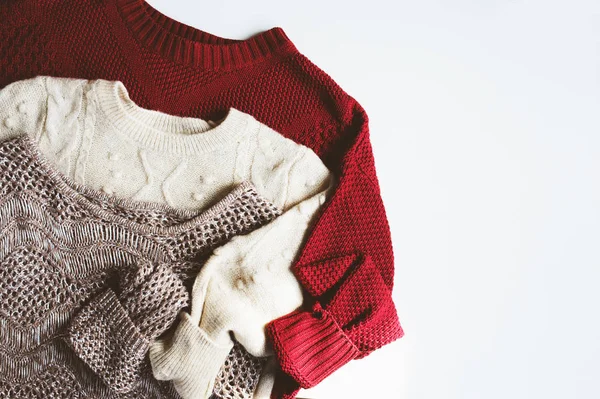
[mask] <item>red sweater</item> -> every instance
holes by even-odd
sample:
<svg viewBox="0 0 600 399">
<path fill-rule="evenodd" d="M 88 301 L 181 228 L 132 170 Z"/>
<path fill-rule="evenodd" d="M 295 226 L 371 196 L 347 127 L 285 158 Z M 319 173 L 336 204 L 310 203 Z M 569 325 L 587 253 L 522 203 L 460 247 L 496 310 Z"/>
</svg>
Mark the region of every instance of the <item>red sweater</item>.
<svg viewBox="0 0 600 399">
<path fill-rule="evenodd" d="M 312 386 L 350 359 L 363 356 L 376 348 L 403 336 L 391 298 L 394 270 L 390 232 L 380 194 L 369 136 L 367 116 L 361 106 L 322 71 L 299 52 L 280 28 L 275 28 L 244 41 L 220 38 L 177 22 L 163 15 L 141 0 L 2 0 L 0 8 L 0 88 L 16 80 L 42 75 L 123 81 L 135 103 L 171 114 L 216 120 L 224 116 L 228 108 L 233 107 L 249 114 L 288 137 L 314 150 L 338 178 L 337 190 L 325 207 L 297 262 L 296 271 L 307 292 L 309 306 L 319 310 L 301 312 L 273 323 L 270 328 L 286 376 L 278 381 L 277 396 L 293 397 L 298 385 Z M 305 342 L 320 343 L 310 353 L 293 351 L 289 344 L 299 337 Z M 331 350 L 345 355 L 331 357 Z"/>
</svg>

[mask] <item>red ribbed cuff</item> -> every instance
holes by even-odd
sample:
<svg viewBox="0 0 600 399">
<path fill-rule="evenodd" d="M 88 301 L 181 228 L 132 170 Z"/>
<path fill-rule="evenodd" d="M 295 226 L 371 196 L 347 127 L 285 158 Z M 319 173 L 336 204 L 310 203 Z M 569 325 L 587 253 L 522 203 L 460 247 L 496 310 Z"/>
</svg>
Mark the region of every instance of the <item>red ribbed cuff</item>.
<svg viewBox="0 0 600 399">
<path fill-rule="evenodd" d="M 268 332 L 272 339 L 277 358 L 283 371 L 295 379 L 303 389 L 315 386 L 328 376 L 348 362 L 361 354 L 325 309 L 316 302 L 312 312 L 297 311 L 274 321 L 268 326 Z"/>
</svg>

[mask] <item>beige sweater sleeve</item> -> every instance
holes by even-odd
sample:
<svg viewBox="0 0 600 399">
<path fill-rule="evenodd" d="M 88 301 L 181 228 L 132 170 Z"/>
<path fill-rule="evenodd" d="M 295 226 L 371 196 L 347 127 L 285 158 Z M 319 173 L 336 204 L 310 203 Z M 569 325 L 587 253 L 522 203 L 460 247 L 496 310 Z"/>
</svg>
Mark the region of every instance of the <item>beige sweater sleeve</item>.
<svg viewBox="0 0 600 399">
<path fill-rule="evenodd" d="M 255 303 L 251 324 L 260 327 L 255 330 L 256 334 L 239 336 L 235 331 L 219 331 L 219 335 L 228 336 L 230 332 L 253 356 L 270 356 L 271 350 L 266 343 L 264 328 L 269 322 L 297 309 L 303 302 L 302 290 L 290 267 L 297 256 L 321 207 L 325 202 L 332 183 L 332 175 L 313 151 L 286 138 L 266 126 L 261 125 L 256 140 L 250 176 L 258 191 L 284 211 L 282 215 L 267 225 L 244 236 L 237 237 L 214 251 L 214 255 L 208 259 L 196 284 L 209 279 L 224 278 L 223 284 L 234 287 L 245 285 L 239 301 Z M 203 308 L 203 300 L 200 296 L 192 297 L 192 315 Z M 234 296 L 228 296 L 223 307 L 235 309 L 243 304 L 228 303 Z M 263 280 L 261 284 L 252 284 L 252 276 L 258 276 Z"/>
<path fill-rule="evenodd" d="M 45 85 L 45 77 L 38 77 L 13 83 L 0 90 L 0 141 L 2 141 L 25 134 L 37 137 L 42 128 L 44 122 L 46 111 L 47 95 Z"/>
<path fill-rule="evenodd" d="M 65 174 L 69 172 L 62 164 L 66 155 L 77 140 L 77 135 L 80 130 L 78 119 L 84 106 L 82 85 L 87 81 L 81 79 L 59 78 L 40 76 L 35 78 L 20 81 L 10 84 L 0 91 L 0 141 L 26 134 L 34 139 L 38 144 L 46 157 Z"/>
<path fill-rule="evenodd" d="M 239 236 L 214 251 L 197 277 L 192 294 L 191 314 L 185 314 L 171 342 L 158 342 L 149 350 L 155 377 L 162 380 L 172 380 L 182 398 L 208 398 L 220 366 L 233 345 L 232 336 L 252 355 L 262 357 L 274 354 L 266 341 L 265 328 L 268 323 L 297 309 L 303 302 L 302 289 L 290 269 L 332 185 L 332 176 L 315 153 L 269 130 L 263 132 L 258 135 L 251 175 L 253 181 L 261 193 L 283 209 L 284 213 L 271 223 L 245 236 Z M 258 392 L 269 392 L 273 379 L 267 369 L 259 382 Z"/>
</svg>

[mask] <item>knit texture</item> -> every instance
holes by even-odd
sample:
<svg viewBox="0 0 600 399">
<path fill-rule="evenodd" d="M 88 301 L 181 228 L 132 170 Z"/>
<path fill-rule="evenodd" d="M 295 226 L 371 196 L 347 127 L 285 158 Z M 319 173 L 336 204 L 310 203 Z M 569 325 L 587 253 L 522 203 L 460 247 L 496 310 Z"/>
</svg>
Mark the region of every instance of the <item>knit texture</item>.
<svg viewBox="0 0 600 399">
<path fill-rule="evenodd" d="M 149 341 L 137 329 L 135 325 L 130 319 L 130 314 L 120 305 L 117 297 L 110 288 L 96 297 L 82 310 L 78 312 L 69 327 L 67 338 L 68 343 L 82 360 L 91 368 L 110 389 L 117 393 L 127 393 L 133 390 L 141 378 L 143 362 L 148 349 Z"/>
<path fill-rule="evenodd" d="M 23 0 L 1 3 L 0 11 L 0 86 L 22 79 L 42 75 L 67 76 L 88 79 L 102 78 L 122 81 L 129 90 L 132 99 L 141 106 L 171 114 L 197 117 L 208 120 L 219 120 L 233 107 L 248 114 L 291 139 L 312 149 L 338 178 L 335 192 L 329 200 L 296 262 L 305 264 L 333 259 L 343 254 L 357 252 L 370 258 L 388 287 L 392 289 L 394 272 L 392 247 L 387 219 L 381 198 L 369 136 L 368 119 L 362 107 L 330 78 L 297 50 L 282 30 L 275 28 L 243 41 L 224 39 L 179 23 L 161 14 L 142 0 L 65 0 L 61 1 Z M 282 391 L 293 392 L 296 388 L 287 386 Z M 288 385 L 290 380 L 282 377 L 281 384 Z"/>
<path fill-rule="evenodd" d="M 336 263 L 300 265 L 296 273 L 301 280 L 313 279 L 318 276 L 321 284 L 313 289 L 311 295 L 317 299 L 312 308 L 312 314 L 307 312 L 294 312 L 271 323 L 269 331 L 276 349 L 281 368 L 304 388 L 311 388 L 352 359 L 363 357 L 381 346 L 394 340 L 403 333 L 397 318 L 393 302 L 389 298 L 388 288 L 370 260 L 366 259 L 361 261 L 355 256 L 348 255 L 337 260 L 341 266 L 327 269 Z M 343 275 L 337 274 L 343 268 L 347 269 Z M 371 331 L 378 331 L 374 335 Z"/>
<path fill-rule="evenodd" d="M 254 356 L 265 357 L 274 354 L 264 334 L 265 328 L 269 322 L 294 311 L 302 305 L 303 294 L 298 282 L 290 269 L 290 261 L 296 257 L 302 241 L 296 239 L 307 232 L 324 197 L 313 197 L 297 205 L 268 225 L 243 237 L 236 237 L 222 247 L 216 249 L 213 256 L 206 263 L 196 279 L 192 293 L 191 315 L 188 319 L 190 325 L 180 326 L 172 342 L 158 342 L 153 345 L 150 355 L 155 376 L 160 379 L 173 379 L 176 388 L 184 399 L 206 399 L 212 390 L 212 384 L 215 379 L 217 370 L 236 340 Z M 273 243 L 278 243 L 285 251 L 279 254 Z"/>
<path fill-rule="evenodd" d="M 248 354 L 240 345 L 236 343 L 230 353 L 233 354 L 226 359 L 217 376 L 213 390 L 215 397 L 222 399 L 248 399 L 252 398 L 259 399 L 256 395 L 256 390 L 261 374 L 265 369 L 266 359 L 262 359 L 256 358 Z"/>
<path fill-rule="evenodd" d="M 227 342 L 223 343 L 217 342 L 202 329 L 198 327 L 198 321 L 188 314 L 183 312 L 172 338 L 156 342 L 150 349 L 150 356 L 154 376 L 159 380 L 172 380 L 175 388 L 182 398 L 188 398 L 207 399 L 211 395 L 214 382 L 214 377 L 230 352 L 233 346 Z"/>
<path fill-rule="evenodd" d="M 330 173 L 317 156 L 310 150 L 286 138 L 244 113 L 231 109 L 223 120 L 217 123 L 194 118 L 183 118 L 140 108 L 131 100 L 123 83 L 103 80 L 91 81 L 63 78 L 40 77 L 14 83 L 0 91 L 0 140 L 26 134 L 33 137 L 46 157 L 53 162 L 60 171 L 80 184 L 118 196 L 137 200 L 164 203 L 176 208 L 200 210 L 214 203 L 220 192 L 225 192 L 243 181 L 252 182 L 262 195 L 279 208 L 285 210 L 322 191 L 330 183 Z"/>
<path fill-rule="evenodd" d="M 149 264 L 170 264 L 181 279 L 189 282 L 211 251 L 237 234 L 245 234 L 275 218 L 281 211 L 261 197 L 248 182 L 240 185 L 214 206 L 202 213 L 173 209 L 166 206 L 117 199 L 76 184 L 52 168 L 28 137 L 0 142 L 0 305 L 0 397 L 15 398 L 67 398 L 90 397 L 115 398 L 179 398 L 171 385 L 158 382 L 151 376 L 148 361 L 140 369 L 140 380 L 128 394 L 122 395 L 109 387 L 66 346 L 63 337 L 80 309 L 96 310 L 92 321 L 104 320 L 101 331 L 115 331 L 120 341 L 110 341 L 137 354 L 143 340 L 138 337 L 151 337 L 165 327 L 155 319 L 141 317 L 151 308 L 157 308 L 157 303 L 133 300 L 128 290 L 113 284 L 114 277 L 136 265 Z M 146 278 L 133 278 L 135 286 L 144 285 Z M 111 347 L 92 352 L 100 356 Z M 106 337 L 88 333 L 87 337 Z M 136 309 L 141 310 L 139 314 L 130 314 Z M 142 270 L 142 276 L 153 275 Z"/>
<path fill-rule="evenodd" d="M 272 355 L 272 351 L 267 349 L 264 330 L 267 323 L 300 307 L 303 300 L 301 288 L 291 270 L 291 266 L 320 207 L 325 203 L 327 190 L 331 183 L 330 173 L 312 151 L 289 140 L 247 115 L 232 109 L 224 120 L 217 124 L 191 118 L 182 118 L 142 109 L 132 102 L 125 87 L 118 82 L 39 77 L 11 84 L 0 92 L 0 119 L 10 122 L 0 127 L 0 138 L 29 134 L 33 136 L 46 156 L 63 172 L 80 183 L 116 196 L 169 204 L 178 208 L 201 209 L 214 202 L 223 190 L 228 190 L 243 181 L 251 181 L 265 199 L 287 212 L 274 223 L 224 246 L 217 260 L 209 259 L 207 264 L 216 275 L 233 275 L 225 270 L 229 265 L 262 272 L 269 284 L 256 285 L 237 301 L 235 295 L 225 295 L 218 299 L 220 309 L 228 310 L 230 321 L 221 324 L 216 334 L 230 335 L 231 321 L 237 320 L 235 338 L 257 357 Z M 207 383 L 204 391 L 209 392 L 224 358 L 212 368 L 213 374 L 197 371 Z M 228 309 L 241 310 L 244 303 L 256 303 L 258 307 L 251 318 L 248 313 L 238 318 Z M 204 304 L 197 299 L 194 308 L 201 308 Z M 222 310 L 217 310 L 218 318 L 223 319 Z M 234 287 L 240 282 L 232 281 L 227 284 Z M 199 397 L 196 392 L 183 397 Z M 177 364 L 186 359 L 171 359 Z M 110 374 L 118 374 L 118 369 L 111 369 Z M 122 390 L 131 384 L 123 382 Z M 198 375 L 189 375 L 193 379 L 198 380 Z M 215 299 L 214 289 L 209 298 Z"/>
<path fill-rule="evenodd" d="M 168 329 L 173 323 L 179 311 L 188 305 L 188 295 L 182 281 L 169 263 L 154 265 L 148 262 L 142 262 L 135 267 L 119 271 L 119 296 L 110 289 L 96 297 L 76 315 L 71 324 L 66 338 L 68 343 L 85 363 L 113 390 L 120 393 L 127 393 L 133 389 L 140 378 L 149 344 Z"/>
</svg>

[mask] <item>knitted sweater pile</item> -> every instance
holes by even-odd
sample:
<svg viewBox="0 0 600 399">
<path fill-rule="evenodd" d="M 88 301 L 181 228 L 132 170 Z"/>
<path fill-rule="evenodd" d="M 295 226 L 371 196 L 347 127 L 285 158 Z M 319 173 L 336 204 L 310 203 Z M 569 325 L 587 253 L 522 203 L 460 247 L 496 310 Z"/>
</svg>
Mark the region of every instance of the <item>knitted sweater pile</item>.
<svg viewBox="0 0 600 399">
<path fill-rule="evenodd" d="M 130 100 L 126 89 L 120 82 L 98 81 L 43 77 L 13 83 L 0 92 L 0 139 L 26 134 L 33 137 L 46 157 L 62 172 L 79 183 L 112 195 L 165 204 L 178 208 L 198 210 L 205 208 L 241 182 L 250 181 L 261 194 L 286 213 L 274 223 L 225 246 L 218 260 L 219 264 L 232 264 L 243 258 L 247 269 L 255 269 L 269 265 L 275 290 L 248 293 L 243 300 L 249 302 L 261 301 L 261 308 L 247 324 L 256 324 L 261 332 L 246 340 L 242 331 L 226 333 L 237 333 L 236 338 L 258 358 L 274 354 L 267 344 L 264 328 L 270 322 L 299 308 L 303 303 L 302 289 L 290 269 L 292 260 L 296 257 L 308 229 L 319 207 L 325 202 L 327 189 L 331 182 L 330 173 L 312 151 L 285 138 L 248 115 L 232 109 L 224 120 L 218 123 L 189 118 L 182 118 L 140 108 Z M 211 372 L 190 367 L 187 378 L 197 380 L 200 374 L 212 383 L 225 358 L 205 354 L 203 359 L 190 359 L 189 353 L 177 359 L 177 363 L 196 362 L 207 364 L 209 356 L 214 366 Z M 271 390 L 273 375 L 265 375 L 259 389 Z M 219 303 L 224 309 L 241 306 L 227 297 Z M 199 310 L 205 301 L 192 297 L 192 307 Z M 206 264 L 220 273 L 224 266 L 212 267 L 218 261 L 209 259 Z M 185 397 L 202 396 L 195 393 Z"/>
<path fill-rule="evenodd" d="M 287 137 L 313 150 L 336 176 L 336 185 L 297 257 L 293 268 L 307 295 L 302 310 L 275 322 L 269 328 L 284 375 L 279 375 L 273 398 L 294 397 L 299 386 L 312 386 L 351 359 L 364 356 L 383 345 L 403 336 L 391 298 L 394 272 L 390 233 L 380 193 L 369 136 L 368 120 L 363 108 L 328 76 L 300 53 L 282 30 L 275 28 L 244 41 L 224 39 L 179 23 L 161 14 L 142 0 L 66 0 L 58 2 L 25 0 L 0 3 L 0 87 L 15 81 L 41 75 L 64 76 L 88 79 L 122 80 L 134 101 L 141 106 L 170 114 L 214 120 L 221 120 L 232 107 L 248 114 Z M 324 345 L 311 345 L 312 352 L 300 347 L 293 337 L 310 344 L 317 342 Z"/>
<path fill-rule="evenodd" d="M 90 368 L 110 366 L 102 356 L 116 344 L 119 351 L 143 347 L 146 341 L 140 334 L 142 324 L 153 324 L 160 315 L 153 312 L 145 314 L 127 312 L 129 306 L 115 293 L 123 290 L 111 281 L 124 270 L 136 272 L 144 264 L 168 265 L 151 283 L 170 295 L 177 284 L 164 284 L 164 277 L 173 273 L 183 281 L 196 274 L 201 264 L 214 248 L 238 234 L 244 234 L 275 218 L 281 211 L 260 196 L 248 182 L 242 184 L 209 209 L 201 213 L 114 198 L 79 185 L 55 170 L 28 137 L 7 140 L 0 144 L 0 307 L 0 398 L 178 398 L 170 383 L 161 383 L 152 378 L 148 363 L 141 365 L 134 387 L 124 394 L 102 382 Z M 88 311 L 97 312 L 91 323 L 76 324 L 72 321 Z M 169 311 L 175 315 L 186 301 L 176 301 L 180 304 Z M 139 300 L 134 307 L 144 306 L 144 300 Z M 99 308 L 93 307 L 100 302 L 104 305 Z"/>
</svg>

